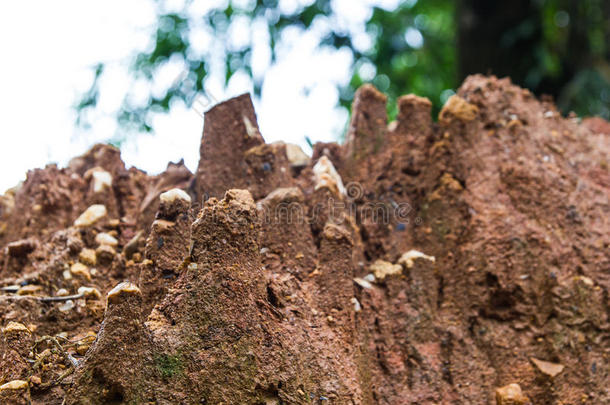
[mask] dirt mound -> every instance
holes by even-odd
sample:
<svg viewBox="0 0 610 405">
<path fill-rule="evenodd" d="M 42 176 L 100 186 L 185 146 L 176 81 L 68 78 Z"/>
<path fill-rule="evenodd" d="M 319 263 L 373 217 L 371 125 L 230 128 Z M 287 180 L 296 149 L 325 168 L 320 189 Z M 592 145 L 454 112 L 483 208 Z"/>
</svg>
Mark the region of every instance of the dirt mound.
<svg viewBox="0 0 610 405">
<path fill-rule="evenodd" d="M 562 118 L 555 107 L 505 80 L 472 75 L 448 101 L 434 124 L 429 100 L 410 95 L 399 98 L 397 120 L 387 124 L 386 97 L 369 85 L 357 91 L 345 145 L 317 144 L 310 160 L 295 145 L 264 143 L 249 96 L 244 95 L 219 104 L 206 113 L 199 168 L 194 175 L 180 162 L 156 177 L 124 166 L 118 150 L 100 144 L 62 169 L 53 166 L 31 171 L 23 184 L 0 197 L 1 330 L 0 341 L 0 397 L 3 403 L 70 404 L 147 403 L 174 404 L 552 404 L 609 403 L 610 363 L 610 219 L 609 123 L 598 119 Z"/>
</svg>

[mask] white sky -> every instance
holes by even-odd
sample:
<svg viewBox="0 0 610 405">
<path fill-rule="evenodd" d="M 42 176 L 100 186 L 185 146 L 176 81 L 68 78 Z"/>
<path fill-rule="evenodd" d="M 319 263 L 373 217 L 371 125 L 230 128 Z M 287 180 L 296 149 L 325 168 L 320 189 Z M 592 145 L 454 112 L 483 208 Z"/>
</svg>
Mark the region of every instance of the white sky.
<svg viewBox="0 0 610 405">
<path fill-rule="evenodd" d="M 116 126 L 112 113 L 118 108 L 127 89 L 132 85 L 126 71 L 126 65 L 132 52 L 146 47 L 150 40 L 150 27 L 155 17 L 151 0 L 54 0 L 21 0 L 0 3 L 0 46 L 3 52 L 0 73 L 0 193 L 24 179 L 27 170 L 53 162 L 63 166 L 73 157 L 84 152 L 94 143 L 108 140 L 115 134 Z M 321 52 L 315 49 L 315 34 L 289 34 L 286 48 L 278 65 L 267 68 L 264 50 L 257 56 L 266 78 L 260 102 L 255 104 L 262 134 L 268 142 L 279 140 L 301 144 L 306 150 L 305 135 L 315 141 L 332 141 L 341 132 L 347 118 L 346 112 L 335 107 L 338 97 L 335 85 L 349 80 L 350 54 L 343 52 Z M 155 118 L 153 135 L 131 136 L 121 152 L 126 163 L 154 173 L 164 170 L 168 162 L 183 158 L 191 171 L 196 168 L 203 122 L 202 116 L 185 107 L 177 107 L 168 115 L 160 115 Z M 100 61 L 110 63 L 101 85 L 100 111 L 92 120 L 92 129 L 85 133 L 74 128 L 75 117 L 72 107 L 78 95 L 89 87 L 92 77 L 91 66 Z M 396 4 L 397 0 L 335 0 L 334 7 L 344 15 L 348 24 L 364 20 L 367 15 L 366 3 Z M 251 90 L 249 79 L 235 76 L 226 90 L 212 79 L 208 84 L 208 90 L 218 101 Z M 180 73 L 180 68 L 170 66 L 161 73 L 158 82 L 171 83 Z M 292 8 L 298 0 L 282 0 L 282 7 Z M 204 6 L 208 0 L 194 1 Z M 358 39 L 365 43 L 366 35 Z"/>
</svg>

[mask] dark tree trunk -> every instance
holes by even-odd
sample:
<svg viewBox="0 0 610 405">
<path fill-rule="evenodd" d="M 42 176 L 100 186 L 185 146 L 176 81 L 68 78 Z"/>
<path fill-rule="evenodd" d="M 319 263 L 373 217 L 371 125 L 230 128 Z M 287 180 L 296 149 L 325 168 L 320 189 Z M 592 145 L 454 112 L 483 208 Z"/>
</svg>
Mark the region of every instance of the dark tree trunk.
<svg viewBox="0 0 610 405">
<path fill-rule="evenodd" d="M 509 76 L 516 83 L 530 87 L 535 87 L 539 79 L 531 75 L 531 67 L 536 65 L 537 47 L 542 43 L 542 34 L 540 9 L 533 0 L 494 1 L 482 0 L 459 0 L 457 10 L 459 70 L 460 80 L 473 73 L 491 73 L 500 77 Z"/>
</svg>

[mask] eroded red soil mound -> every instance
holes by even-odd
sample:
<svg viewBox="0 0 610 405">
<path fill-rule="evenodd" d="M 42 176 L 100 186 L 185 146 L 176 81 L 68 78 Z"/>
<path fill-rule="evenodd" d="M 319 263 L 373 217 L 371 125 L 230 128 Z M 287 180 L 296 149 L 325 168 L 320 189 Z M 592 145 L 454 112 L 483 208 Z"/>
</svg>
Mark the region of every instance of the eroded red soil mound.
<svg viewBox="0 0 610 405">
<path fill-rule="evenodd" d="M 357 91 L 345 145 L 316 144 L 311 160 L 292 144 L 266 144 L 258 130 L 255 113 L 247 94 L 221 103 L 206 113 L 199 168 L 194 175 L 180 162 L 156 177 L 124 166 L 116 149 L 100 144 L 62 169 L 52 166 L 29 172 L 25 183 L 0 197 L 1 327 L 0 342 L 0 402 L 46 404 L 508 404 L 602 404 L 610 402 L 610 302 L 610 222 L 609 123 L 598 119 L 562 118 L 554 106 L 503 80 L 473 75 L 445 105 L 436 124 L 432 122 L 429 101 L 412 95 L 400 97 L 397 121 L 387 124 L 385 96 L 369 85 Z"/>
</svg>

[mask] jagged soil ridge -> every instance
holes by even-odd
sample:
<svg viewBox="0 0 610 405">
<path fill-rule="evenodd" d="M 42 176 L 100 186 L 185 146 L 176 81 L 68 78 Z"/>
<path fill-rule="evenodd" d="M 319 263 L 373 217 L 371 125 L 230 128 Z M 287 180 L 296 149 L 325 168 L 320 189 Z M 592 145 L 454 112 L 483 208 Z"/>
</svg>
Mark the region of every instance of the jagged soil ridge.
<svg viewBox="0 0 610 405">
<path fill-rule="evenodd" d="M 50 167 L 30 172 L 24 185 L 2 196 L 0 216 L 2 275 L 7 296 L 0 303 L 4 324 L 0 368 L 5 386 L 0 392 L 10 402 L 65 403 L 368 403 L 372 404 L 505 403 L 608 403 L 609 336 L 609 135 L 607 122 L 561 117 L 554 106 L 505 80 L 472 75 L 444 107 L 436 124 L 431 121 L 429 100 L 410 95 L 399 98 L 397 120 L 387 124 L 385 97 L 370 85 L 356 93 L 346 145 L 316 144 L 309 163 L 289 144 L 264 144 L 249 97 L 243 96 L 219 104 L 206 114 L 199 168 L 194 176 L 180 163 L 153 177 L 135 169 L 126 170 L 116 149 L 98 145 L 64 169 Z M 39 298 L 68 294 L 83 296 L 57 302 Z M 68 340 L 44 338 L 63 333 Z"/>
</svg>

